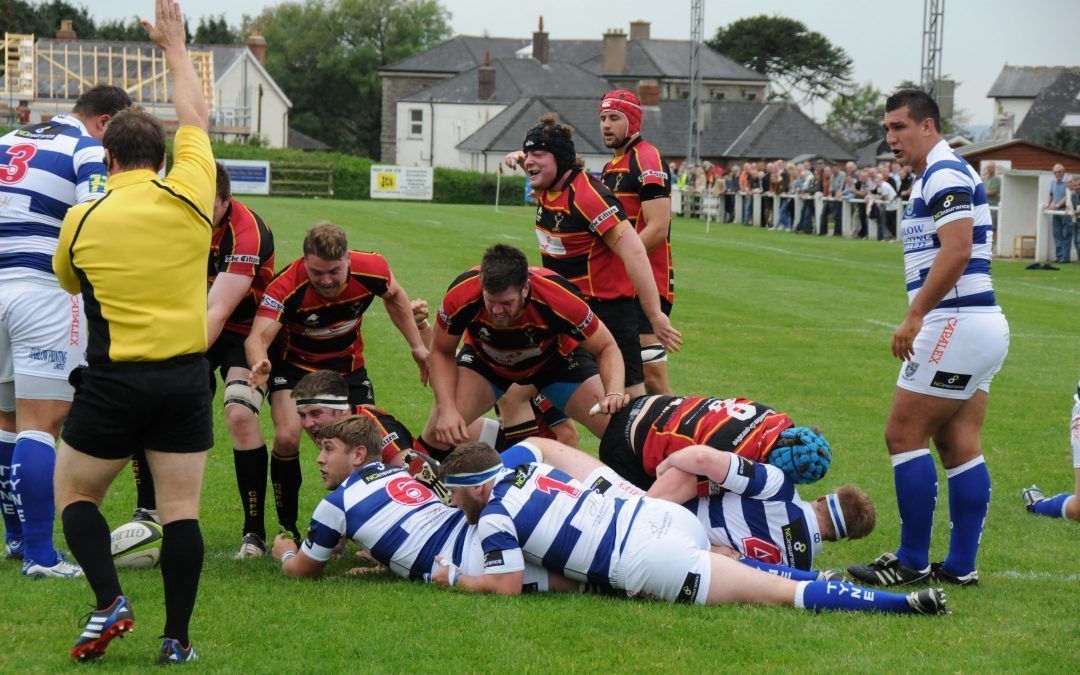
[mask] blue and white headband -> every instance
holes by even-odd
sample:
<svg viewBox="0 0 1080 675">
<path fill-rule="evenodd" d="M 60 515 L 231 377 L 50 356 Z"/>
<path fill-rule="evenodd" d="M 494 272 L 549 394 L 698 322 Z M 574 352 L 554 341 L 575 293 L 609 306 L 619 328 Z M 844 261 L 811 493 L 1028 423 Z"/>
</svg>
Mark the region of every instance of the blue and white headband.
<svg viewBox="0 0 1080 675">
<path fill-rule="evenodd" d="M 310 398 L 300 399 L 296 400 L 296 407 L 299 408 L 312 406 L 323 407 L 336 410 L 349 410 L 350 408 L 347 396 L 334 395 L 330 394 L 320 394 Z"/>
<path fill-rule="evenodd" d="M 829 510 L 829 514 L 838 540 L 847 537 L 846 526 L 839 498 L 836 493 L 828 493 L 825 497 Z"/>
<path fill-rule="evenodd" d="M 458 487 L 474 487 L 483 485 L 496 479 L 505 468 L 501 463 L 484 471 L 477 472 L 449 474 L 442 477 L 442 482 L 447 488 Z"/>
</svg>

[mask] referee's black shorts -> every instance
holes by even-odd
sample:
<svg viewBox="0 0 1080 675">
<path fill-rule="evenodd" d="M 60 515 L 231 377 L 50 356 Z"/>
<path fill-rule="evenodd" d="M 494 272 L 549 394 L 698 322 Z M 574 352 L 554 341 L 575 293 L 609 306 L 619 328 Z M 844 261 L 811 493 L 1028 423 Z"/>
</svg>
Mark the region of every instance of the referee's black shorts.
<svg viewBox="0 0 1080 675">
<path fill-rule="evenodd" d="M 202 354 L 190 354 L 159 362 L 128 362 L 92 365 L 74 370 L 69 379 L 75 390 L 74 400 L 63 426 L 61 437 L 69 446 L 83 453 L 102 459 L 124 459 L 143 449 L 170 453 L 191 453 L 209 450 L 213 445 L 211 394 L 208 379 L 209 365 Z"/>
<path fill-rule="evenodd" d="M 593 298 L 588 301 L 589 306 L 607 327 L 614 337 L 624 361 L 625 375 L 624 385 L 628 387 L 643 383 L 644 379 L 639 336 L 639 318 L 640 306 L 637 298 L 621 298 L 606 300 Z"/>
</svg>

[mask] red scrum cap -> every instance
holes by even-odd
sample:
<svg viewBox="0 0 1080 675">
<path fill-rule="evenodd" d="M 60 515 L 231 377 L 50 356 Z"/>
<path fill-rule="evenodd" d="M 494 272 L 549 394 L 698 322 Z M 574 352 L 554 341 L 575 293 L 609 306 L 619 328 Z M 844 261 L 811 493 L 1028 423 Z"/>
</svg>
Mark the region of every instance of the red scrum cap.
<svg viewBox="0 0 1080 675">
<path fill-rule="evenodd" d="M 641 128 L 642 110 L 639 100 L 634 93 L 627 90 L 614 90 L 604 95 L 599 107 L 600 112 L 609 111 L 615 111 L 625 116 L 628 121 L 628 128 L 627 135 L 631 136 L 639 132 Z"/>
</svg>

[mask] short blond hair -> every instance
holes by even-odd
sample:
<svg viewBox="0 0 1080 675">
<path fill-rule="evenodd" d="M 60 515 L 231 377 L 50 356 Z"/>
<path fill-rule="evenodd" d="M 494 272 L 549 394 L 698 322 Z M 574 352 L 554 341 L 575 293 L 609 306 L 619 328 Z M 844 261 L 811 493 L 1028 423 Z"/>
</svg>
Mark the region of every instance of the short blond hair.
<svg viewBox="0 0 1080 675">
<path fill-rule="evenodd" d="M 322 221 L 308 230 L 304 239 L 302 248 L 304 256 L 313 255 L 324 260 L 338 260 L 344 258 L 349 250 L 347 235 L 342 228 L 328 221 Z"/>
</svg>

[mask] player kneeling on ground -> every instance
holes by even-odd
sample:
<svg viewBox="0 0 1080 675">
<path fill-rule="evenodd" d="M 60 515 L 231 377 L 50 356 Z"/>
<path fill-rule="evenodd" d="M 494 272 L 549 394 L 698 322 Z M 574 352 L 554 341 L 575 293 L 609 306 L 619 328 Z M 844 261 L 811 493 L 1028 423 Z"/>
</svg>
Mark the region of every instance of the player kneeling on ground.
<svg viewBox="0 0 1080 675">
<path fill-rule="evenodd" d="M 794 606 L 813 610 L 832 609 L 931 614 L 946 614 L 944 593 L 939 589 L 926 589 L 906 595 L 873 591 L 842 582 L 824 581 L 795 581 L 756 570 L 710 551 L 707 534 L 693 514 L 679 505 L 646 497 L 608 497 L 546 464 L 528 463 L 507 470 L 497 452 L 484 444 L 472 443 L 459 446 L 442 465 L 442 479 L 470 523 L 476 523 L 485 558 L 482 575 L 463 574 L 451 567 L 434 575 L 435 582 L 469 591 L 514 595 L 520 592 L 526 558 L 571 579 L 626 592 L 627 596 L 697 604 L 746 603 Z M 580 514 L 588 514 L 592 527 L 580 529 Z"/>
</svg>

